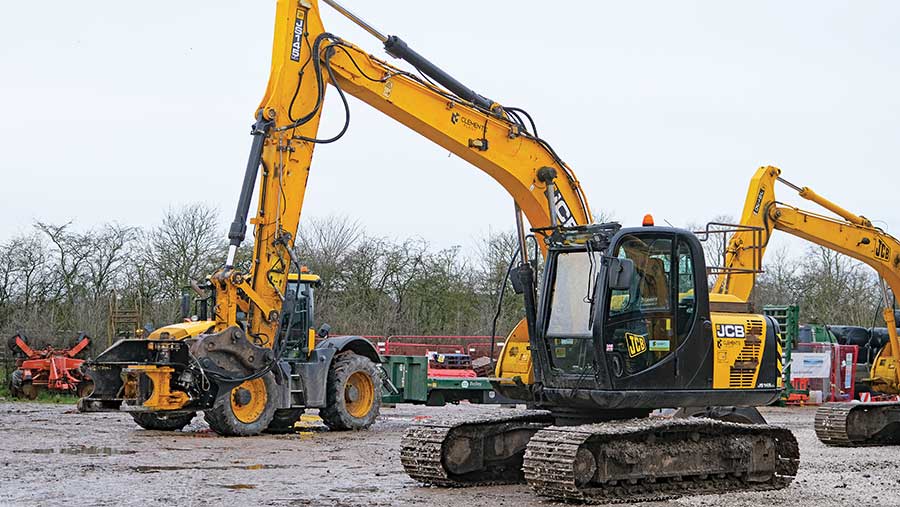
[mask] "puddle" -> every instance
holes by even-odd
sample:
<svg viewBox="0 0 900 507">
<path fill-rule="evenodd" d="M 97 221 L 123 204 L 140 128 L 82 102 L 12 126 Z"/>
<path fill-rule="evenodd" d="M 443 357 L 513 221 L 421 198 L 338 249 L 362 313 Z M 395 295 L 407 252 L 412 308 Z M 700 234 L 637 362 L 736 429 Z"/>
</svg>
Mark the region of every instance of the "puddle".
<svg viewBox="0 0 900 507">
<path fill-rule="evenodd" d="M 331 489 L 332 492 L 343 493 L 374 493 L 380 491 L 379 487 L 371 486 L 361 486 L 359 487 L 340 487 Z"/>
<path fill-rule="evenodd" d="M 257 485 L 249 484 L 233 484 L 229 485 L 218 485 L 221 487 L 231 490 L 244 490 L 255 489 Z"/>
<path fill-rule="evenodd" d="M 255 470 L 292 468 L 285 465 L 271 465 L 256 464 L 252 465 L 213 466 L 164 466 L 138 466 L 130 467 L 131 470 L 140 473 L 155 473 L 171 471 L 204 470 Z"/>
<path fill-rule="evenodd" d="M 14 453 L 41 454 L 47 455 L 52 454 L 79 455 L 102 456 L 125 455 L 137 454 L 137 451 L 115 449 L 110 447 L 80 446 L 69 446 L 71 447 L 57 449 L 51 448 L 44 448 L 25 450 L 15 450 Z"/>
</svg>

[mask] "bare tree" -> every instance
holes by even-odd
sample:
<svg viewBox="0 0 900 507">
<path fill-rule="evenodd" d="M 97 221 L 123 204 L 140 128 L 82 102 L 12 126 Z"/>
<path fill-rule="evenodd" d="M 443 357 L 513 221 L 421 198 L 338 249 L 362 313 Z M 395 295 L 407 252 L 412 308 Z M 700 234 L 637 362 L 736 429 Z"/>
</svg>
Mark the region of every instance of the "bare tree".
<svg viewBox="0 0 900 507">
<path fill-rule="evenodd" d="M 124 271 L 126 263 L 130 262 L 129 251 L 131 244 L 137 237 L 137 229 L 116 224 L 106 224 L 95 231 L 91 231 L 87 236 L 90 246 L 85 263 L 89 285 L 88 289 L 95 300 L 99 301 L 107 296 Z"/>
<path fill-rule="evenodd" d="M 201 280 L 212 273 L 224 260 L 223 256 L 224 248 L 218 220 L 218 211 L 203 204 L 198 203 L 167 211 L 160 225 L 152 229 L 141 238 L 144 245 L 139 261 L 152 270 L 152 276 L 160 281 L 159 296 L 163 299 L 176 302 L 184 288 L 193 280 Z"/>
<path fill-rule="evenodd" d="M 880 303 L 880 293 L 877 285 L 878 279 L 870 268 L 861 263 L 832 250 L 820 246 L 809 248 L 803 264 L 801 311 L 807 321 L 815 323 L 828 324 L 870 325 L 874 314 Z"/>
</svg>

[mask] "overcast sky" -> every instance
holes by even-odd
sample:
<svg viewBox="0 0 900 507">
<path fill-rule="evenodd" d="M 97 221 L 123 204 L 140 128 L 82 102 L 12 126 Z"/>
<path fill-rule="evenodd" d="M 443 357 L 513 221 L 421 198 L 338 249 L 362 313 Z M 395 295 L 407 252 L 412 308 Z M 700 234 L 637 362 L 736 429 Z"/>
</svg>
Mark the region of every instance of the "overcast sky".
<svg viewBox="0 0 900 507">
<path fill-rule="evenodd" d="M 701 222 L 720 214 L 739 215 L 750 176 L 759 165 L 779 165 L 788 179 L 808 186 L 897 233 L 900 223 L 898 172 L 900 165 L 900 2 L 726 2 L 486 1 L 344 0 L 344 4 L 385 32 L 395 34 L 474 89 L 498 102 L 530 110 L 542 134 L 575 170 L 595 210 L 604 210 L 625 224 L 637 224 L 647 211 L 677 226 Z M 233 213 L 250 142 L 249 124 L 267 82 L 275 1 L 174 1 L 132 2 L 120 1 L 5 2 L 0 9 L 0 174 L 0 240 L 28 229 L 34 219 L 61 222 L 73 219 L 82 229 L 107 221 L 144 226 L 156 223 L 166 208 L 202 200 L 221 210 L 223 226 Z M 359 220 L 372 234 L 394 237 L 421 236 L 437 247 L 460 245 L 469 251 L 479 235 L 512 227 L 511 199 L 491 178 L 354 99 L 350 132 L 340 142 L 317 148 L 303 216 L 345 215 Z M 381 44 L 322 4 L 328 30 L 384 58 Z M 344 112 L 331 93 L 321 132 L 327 136 L 340 127 Z M 781 186 L 781 200 L 800 202 Z"/>
</svg>

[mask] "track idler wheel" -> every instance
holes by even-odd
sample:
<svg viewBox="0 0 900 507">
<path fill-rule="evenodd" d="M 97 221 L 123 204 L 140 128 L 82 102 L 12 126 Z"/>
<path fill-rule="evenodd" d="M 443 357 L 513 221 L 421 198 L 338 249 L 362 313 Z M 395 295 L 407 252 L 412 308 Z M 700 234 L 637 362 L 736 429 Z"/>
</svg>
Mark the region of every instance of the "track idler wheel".
<svg viewBox="0 0 900 507">
<path fill-rule="evenodd" d="M 380 411 L 382 391 L 382 382 L 377 373 L 376 365 L 368 358 L 349 351 L 335 355 L 328 374 L 326 407 L 322 408 L 319 413 L 325 424 L 332 430 L 357 430 L 369 428 L 375 421 Z"/>
<path fill-rule="evenodd" d="M 141 427 L 148 430 L 165 431 L 177 431 L 182 429 L 192 421 L 196 414 L 195 412 L 187 413 L 169 414 L 162 412 L 155 413 L 153 412 L 132 412 L 131 414 L 135 422 Z"/>
<path fill-rule="evenodd" d="M 218 396 L 212 408 L 204 412 L 204 417 L 212 430 L 223 436 L 248 436 L 260 434 L 270 426 L 275 414 L 277 386 L 273 373 L 269 372 L 263 376 L 255 379 L 246 381 L 234 388 L 227 394 Z"/>
</svg>

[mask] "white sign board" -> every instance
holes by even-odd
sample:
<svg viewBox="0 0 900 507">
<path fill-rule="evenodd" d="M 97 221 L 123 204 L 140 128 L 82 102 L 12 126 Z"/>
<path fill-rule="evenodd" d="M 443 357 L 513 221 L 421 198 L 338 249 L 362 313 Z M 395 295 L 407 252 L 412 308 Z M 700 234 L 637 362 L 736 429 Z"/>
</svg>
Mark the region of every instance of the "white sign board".
<svg viewBox="0 0 900 507">
<path fill-rule="evenodd" d="M 791 356 L 791 379 L 804 378 L 830 378 L 831 368 L 831 353 L 800 353 L 794 352 Z"/>
</svg>

